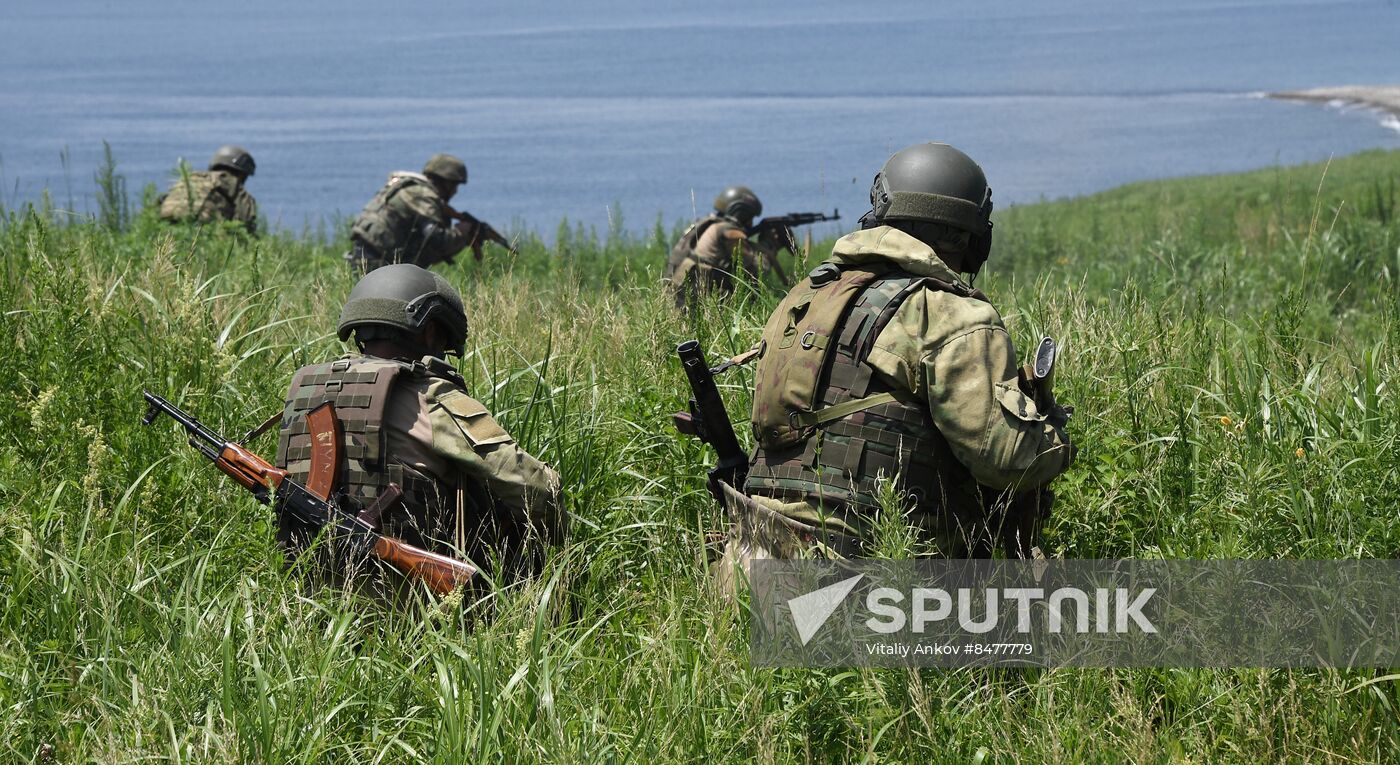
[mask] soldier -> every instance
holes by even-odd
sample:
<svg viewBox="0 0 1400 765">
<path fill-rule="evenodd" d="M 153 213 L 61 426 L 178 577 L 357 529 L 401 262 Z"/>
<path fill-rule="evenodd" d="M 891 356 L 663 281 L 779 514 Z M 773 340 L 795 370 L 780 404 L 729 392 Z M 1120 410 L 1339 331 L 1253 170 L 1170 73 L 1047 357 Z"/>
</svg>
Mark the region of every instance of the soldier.
<svg viewBox="0 0 1400 765">
<path fill-rule="evenodd" d="M 663 276 L 668 281 L 678 308 L 685 309 L 697 294 L 713 291 L 727 297 L 735 291 L 734 277 L 740 272 L 749 284 L 757 285 L 765 270 L 775 271 L 783 284 L 787 284 L 786 276 L 776 257 L 782 243 L 766 237 L 751 238 L 750 232 L 754 221 L 762 212 L 762 203 L 751 190 L 743 186 L 732 186 L 719 193 L 714 202 L 714 212 L 690 226 L 673 248 Z"/>
<path fill-rule="evenodd" d="M 188 172 L 182 161 L 181 176 L 159 200 L 159 217 L 166 222 L 189 222 L 234 221 L 244 223 L 249 234 L 257 234 L 256 202 L 244 187 L 246 179 L 254 174 L 256 166 L 254 159 L 246 150 L 237 146 L 227 145 L 218 149 L 211 159 L 207 172 Z"/>
<path fill-rule="evenodd" d="M 462 160 L 448 154 L 437 154 L 428 160 L 421 173 L 401 171 L 392 173 L 387 183 L 366 206 L 354 222 L 351 235 L 353 249 L 344 256 L 355 271 L 365 273 L 391 263 L 410 263 L 426 268 L 438 262 L 449 262 L 465 248 L 472 247 L 476 258 L 481 259 L 481 239 L 488 234 L 488 226 L 454 210 L 448 204 L 460 186 L 468 181 L 467 169 Z M 453 225 L 453 218 L 461 218 Z"/>
<path fill-rule="evenodd" d="M 1042 409 L 1020 386 L 1016 351 L 996 309 L 959 274 L 976 274 L 988 256 L 991 240 L 991 192 L 981 168 L 965 154 L 943 143 L 926 143 L 894 153 L 876 176 L 871 191 L 872 209 L 862 220 L 862 229 L 837 240 L 832 256 L 795 287 L 768 321 L 758 351 L 752 421 L 757 446 L 742 493 L 726 486 L 728 508 L 734 523 L 726 548 L 725 585 L 733 587 L 734 568 L 763 557 L 801 557 L 819 550 L 844 556 L 862 555 L 871 539 L 884 482 L 893 481 L 919 539 L 945 557 L 988 557 L 998 542 L 1010 557 L 1031 555 L 1040 516 L 1049 504 L 1037 506 L 1042 487 L 1068 467 L 1072 458 L 1064 408 L 1052 403 Z M 1006 517 L 1014 493 L 1031 497 L 1029 517 Z"/>
<path fill-rule="evenodd" d="M 459 295 L 444 278 L 408 263 L 379 268 L 358 281 L 341 312 L 337 333 L 342 341 L 352 337 L 362 353 L 302 368 L 294 375 L 284 408 L 276 462 L 303 483 L 310 469 L 310 443 L 305 414 L 325 401 L 332 401 L 346 439 L 341 477 L 345 500 L 386 534 L 439 554 L 463 556 L 482 567 L 496 557 L 507 563 L 507 575 L 537 564 L 541 541 L 558 543 L 566 527 L 558 473 L 525 451 L 465 389 L 462 377 L 443 358 L 463 354 L 468 322 Z M 313 532 L 282 514 L 277 538 L 293 556 L 306 547 Z M 379 594 L 396 595 L 405 582 L 386 567 L 370 579 Z M 402 490 L 402 498 L 380 511 L 368 510 L 392 483 Z"/>
</svg>

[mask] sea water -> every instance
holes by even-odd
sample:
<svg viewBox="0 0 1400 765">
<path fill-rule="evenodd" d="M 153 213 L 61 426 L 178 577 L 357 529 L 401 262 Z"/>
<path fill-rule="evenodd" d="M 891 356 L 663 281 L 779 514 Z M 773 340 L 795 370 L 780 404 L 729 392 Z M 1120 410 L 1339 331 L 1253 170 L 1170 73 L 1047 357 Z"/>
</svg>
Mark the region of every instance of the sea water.
<svg viewBox="0 0 1400 765">
<path fill-rule="evenodd" d="M 292 229 L 353 216 L 393 170 L 417 169 L 432 152 L 453 152 L 467 161 L 472 179 L 453 202 L 500 226 L 551 235 L 562 219 L 636 231 L 702 214 L 722 186 L 751 185 L 771 212 L 841 209 L 847 226 L 867 207 L 869 181 L 888 154 L 913 142 L 942 139 L 963 148 L 985 167 L 999 205 L 1088 193 L 1137 180 L 1320 160 L 1374 147 L 1400 148 L 1400 125 L 1375 112 L 1265 99 L 1265 91 L 1338 85 L 1400 83 L 1400 5 L 1392 0 L 1349 2 L 1209 0 L 1145 3 L 1099 0 L 972 2 L 733 1 L 680 4 L 645 2 L 368 2 L 364 0 L 250 0 L 237 4 L 154 0 L 4 0 L 0 15 L 0 204 L 11 210 L 48 192 L 59 206 L 95 212 L 93 175 L 108 141 L 130 188 L 167 185 L 178 157 L 201 167 L 219 144 L 240 143 L 255 155 L 259 169 L 248 185 L 270 225 Z"/>
</svg>

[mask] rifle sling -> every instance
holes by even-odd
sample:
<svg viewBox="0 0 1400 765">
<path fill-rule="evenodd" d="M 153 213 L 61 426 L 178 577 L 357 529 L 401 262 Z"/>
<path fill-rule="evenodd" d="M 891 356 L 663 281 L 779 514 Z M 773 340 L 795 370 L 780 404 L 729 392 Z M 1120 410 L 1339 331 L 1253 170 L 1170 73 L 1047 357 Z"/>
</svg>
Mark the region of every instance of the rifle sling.
<svg viewBox="0 0 1400 765">
<path fill-rule="evenodd" d="M 742 353 L 730 358 L 710 370 L 711 375 L 717 375 L 722 373 L 735 366 L 741 366 L 747 364 L 760 355 L 763 349 L 761 345 L 757 345 Z"/>
<path fill-rule="evenodd" d="M 272 426 L 281 422 L 283 414 L 280 410 L 272 415 L 262 423 L 249 431 L 243 437 L 239 443 L 247 444 L 259 437 L 270 429 Z"/>
</svg>

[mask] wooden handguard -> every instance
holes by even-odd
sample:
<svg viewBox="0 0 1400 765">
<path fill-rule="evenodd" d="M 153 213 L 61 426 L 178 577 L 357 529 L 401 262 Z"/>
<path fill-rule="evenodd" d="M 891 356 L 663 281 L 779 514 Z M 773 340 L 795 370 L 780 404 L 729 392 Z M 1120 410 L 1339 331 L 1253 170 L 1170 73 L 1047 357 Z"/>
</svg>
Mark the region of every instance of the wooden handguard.
<svg viewBox="0 0 1400 765">
<path fill-rule="evenodd" d="M 373 550 L 375 556 L 394 566 L 408 576 L 422 580 L 433 592 L 441 596 L 448 595 L 459 586 L 467 584 L 477 572 L 476 568 L 464 562 L 417 548 L 392 538 L 381 536 L 376 540 Z"/>
<path fill-rule="evenodd" d="M 218 453 L 215 463 L 219 469 L 247 489 L 256 493 L 262 490 L 275 490 L 286 477 L 287 472 L 274 466 L 240 445 L 228 441 Z"/>
</svg>

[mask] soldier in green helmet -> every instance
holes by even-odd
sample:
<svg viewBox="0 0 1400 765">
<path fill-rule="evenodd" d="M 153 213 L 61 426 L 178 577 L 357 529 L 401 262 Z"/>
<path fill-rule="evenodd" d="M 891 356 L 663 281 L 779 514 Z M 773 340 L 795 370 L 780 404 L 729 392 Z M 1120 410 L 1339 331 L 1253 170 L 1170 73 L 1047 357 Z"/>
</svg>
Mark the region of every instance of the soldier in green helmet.
<svg viewBox="0 0 1400 765">
<path fill-rule="evenodd" d="M 699 294 L 714 292 L 727 297 L 736 290 L 736 278 L 752 285 L 758 285 L 766 272 L 773 272 L 786 284 L 786 277 L 776 257 L 782 243 L 769 238 L 750 236 L 754 221 L 762 212 L 762 203 L 752 190 L 744 186 L 732 186 L 719 193 L 714 202 L 714 212 L 691 225 L 673 247 L 663 276 L 674 296 L 678 308 L 684 309 Z"/>
<path fill-rule="evenodd" d="M 353 339 L 361 353 L 299 369 L 292 379 L 281 423 L 276 462 L 304 483 L 310 470 L 311 442 L 305 414 L 327 400 L 333 403 L 345 440 L 339 488 L 356 513 L 375 512 L 370 521 L 386 534 L 431 551 L 467 559 L 490 570 L 492 561 L 505 561 L 506 570 L 493 572 L 499 577 L 534 567 L 545 543 L 558 543 L 567 526 L 558 473 L 525 451 L 467 391 L 463 379 L 444 357 L 463 354 L 468 322 L 460 296 L 443 277 L 411 264 L 390 264 L 368 274 L 357 282 L 341 312 L 337 333 L 342 340 Z M 277 538 L 291 554 L 305 549 L 315 529 L 297 527 L 288 514 L 283 514 Z M 376 594 L 395 596 L 407 583 L 391 569 L 375 567 L 364 573 Z M 403 493 L 392 505 L 369 511 L 392 484 Z M 332 568 L 333 581 L 340 581 L 338 566 Z"/>
<path fill-rule="evenodd" d="M 831 255 L 792 290 L 766 324 L 758 350 L 752 420 L 757 445 L 742 492 L 727 486 L 727 506 L 733 522 L 721 575 L 732 588 L 736 572 L 758 558 L 832 554 L 857 557 L 868 550 L 886 482 L 894 482 L 919 540 L 937 555 L 987 557 L 999 546 L 1009 557 L 1032 554 L 1039 518 L 1008 518 L 1013 496 L 1039 490 L 1069 466 L 1072 456 L 1065 409 L 1054 403 L 1039 406 L 1023 387 L 1015 349 L 995 307 L 962 276 L 976 274 L 988 257 L 991 241 L 991 191 L 981 168 L 969 156 L 944 143 L 925 143 L 895 153 L 875 177 L 871 192 L 872 209 L 862 220 L 862 228 L 838 240 Z"/>
<path fill-rule="evenodd" d="M 221 221 L 232 221 L 244 224 L 249 234 L 257 234 L 257 212 L 255 199 L 244 188 L 246 180 L 254 174 L 256 167 L 253 157 L 241 146 L 225 145 L 215 152 L 205 172 L 191 172 L 182 160 L 179 177 L 169 190 L 159 198 L 158 216 L 167 223 L 192 222 L 205 223 Z"/>
<path fill-rule="evenodd" d="M 344 256 L 355 271 L 365 273 L 390 263 L 410 263 L 426 268 L 440 262 L 450 262 L 465 248 L 472 247 L 477 260 L 481 258 L 480 243 L 491 227 L 465 214 L 457 212 L 448 204 L 460 187 L 468 182 L 468 173 L 464 162 L 451 154 L 436 154 L 428 160 L 420 173 L 401 171 L 391 173 L 386 184 L 365 207 L 354 222 L 351 233 L 352 249 Z"/>
</svg>

